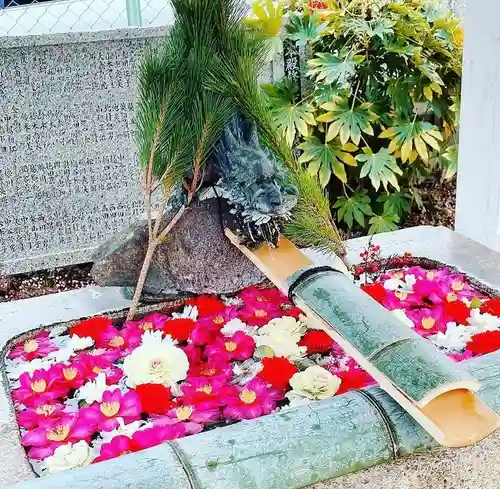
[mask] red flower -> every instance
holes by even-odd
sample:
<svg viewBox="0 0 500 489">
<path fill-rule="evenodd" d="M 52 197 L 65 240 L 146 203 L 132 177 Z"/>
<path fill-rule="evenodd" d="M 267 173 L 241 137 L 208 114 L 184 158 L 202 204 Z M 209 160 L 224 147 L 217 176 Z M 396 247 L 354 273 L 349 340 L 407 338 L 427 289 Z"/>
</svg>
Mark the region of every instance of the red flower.
<svg viewBox="0 0 500 489">
<path fill-rule="evenodd" d="M 327 9 L 329 7 L 328 6 L 327 2 L 323 1 L 314 0 L 310 0 L 309 5 L 309 6 L 312 11 L 319 10 Z"/>
<path fill-rule="evenodd" d="M 76 324 L 70 328 L 70 335 L 77 335 L 81 338 L 86 337 L 91 337 L 95 341 L 99 341 L 100 338 L 104 331 L 113 326 L 111 319 L 104 317 L 95 317 L 80 322 Z"/>
<path fill-rule="evenodd" d="M 480 310 L 481 313 L 488 313 L 495 316 L 500 317 L 500 299 L 489 299 L 482 304 Z"/>
<path fill-rule="evenodd" d="M 304 314 L 302 310 L 296 306 L 286 305 L 287 306 L 282 307 L 283 315 L 286 316 L 290 316 L 296 318 L 294 319 L 298 319 L 300 315 Z"/>
<path fill-rule="evenodd" d="M 487 332 L 480 333 L 473 336 L 471 341 L 466 344 L 466 349 L 470 351 L 475 355 L 481 355 L 493 352 L 500 349 L 500 331 L 485 331 Z"/>
<path fill-rule="evenodd" d="M 160 384 L 141 384 L 136 386 L 135 390 L 139 397 L 142 407 L 142 411 L 151 414 L 163 414 L 168 410 L 172 408 L 175 404 L 172 399 L 172 394 L 170 389 Z"/>
<path fill-rule="evenodd" d="M 350 390 L 362 388 L 377 383 L 367 372 L 360 368 L 352 368 L 347 371 L 343 373 L 338 374 L 341 379 L 341 384 L 338 391 L 337 391 L 336 395 L 342 394 Z"/>
<path fill-rule="evenodd" d="M 293 363 L 292 363 L 287 359 L 283 357 L 273 357 L 271 358 L 263 358 L 262 360 L 263 368 L 258 375 L 266 382 L 279 391 L 284 391 L 289 389 L 289 381 L 294 374 L 298 372 L 298 370 Z"/>
<path fill-rule="evenodd" d="M 171 335 L 175 339 L 179 341 L 187 341 L 191 333 L 196 326 L 196 322 L 191 319 L 185 318 L 178 318 L 174 319 L 171 319 L 166 322 L 163 327 L 164 333 Z"/>
<path fill-rule="evenodd" d="M 225 304 L 216 297 L 212 296 L 206 295 L 188 299 L 185 303 L 189 305 L 196 306 L 198 310 L 200 317 L 210 316 L 214 316 L 223 312 L 226 308 Z"/>
<path fill-rule="evenodd" d="M 366 293 L 369 295 L 378 302 L 381 303 L 385 297 L 386 295 L 386 291 L 382 284 L 378 283 L 374 284 L 369 284 L 361 285 L 361 289 Z"/>
<path fill-rule="evenodd" d="M 467 319 L 471 316 L 471 310 L 466 304 L 461 301 L 455 301 L 451 302 L 444 302 L 444 310 L 448 321 L 453 321 L 459 324 L 468 325 Z"/>
<path fill-rule="evenodd" d="M 335 343 L 334 341 L 326 332 L 317 330 L 310 330 L 302 337 L 298 345 L 307 347 L 307 354 L 322 353 L 326 353 L 331 350 Z"/>
</svg>

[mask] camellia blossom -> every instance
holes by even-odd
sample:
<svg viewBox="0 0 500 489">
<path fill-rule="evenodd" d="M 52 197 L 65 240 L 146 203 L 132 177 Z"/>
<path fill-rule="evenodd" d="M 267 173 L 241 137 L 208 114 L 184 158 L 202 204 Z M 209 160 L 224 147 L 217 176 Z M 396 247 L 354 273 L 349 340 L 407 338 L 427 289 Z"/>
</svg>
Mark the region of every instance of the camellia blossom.
<svg viewBox="0 0 500 489">
<path fill-rule="evenodd" d="M 64 416 L 63 410 L 65 406 L 60 403 L 54 402 L 52 403 L 41 404 L 35 407 L 28 408 L 18 413 L 17 420 L 20 426 L 25 429 L 30 430 L 37 427 L 45 427 L 53 425 L 54 422 Z"/>
<path fill-rule="evenodd" d="M 303 336 L 298 344 L 307 348 L 307 354 L 321 353 L 322 354 L 328 353 L 333 347 L 335 343 L 333 339 L 324 331 L 316 330 L 310 330 Z"/>
<path fill-rule="evenodd" d="M 330 373 L 330 372 L 322 367 L 317 365 L 309 367 L 304 371 L 294 374 L 290 380 L 290 385 L 292 388 L 292 394 L 307 398 L 313 400 L 320 400 L 329 398 L 334 396 L 340 387 L 341 381 L 339 377 Z"/>
<path fill-rule="evenodd" d="M 78 442 L 65 444 L 60 446 L 55 449 L 54 454 L 46 458 L 41 465 L 42 472 L 45 474 L 52 475 L 68 469 L 86 466 L 92 463 L 95 453 L 88 443 L 82 440 Z"/>
<path fill-rule="evenodd" d="M 96 346 L 99 348 L 125 350 L 130 351 L 140 345 L 142 340 L 142 334 L 140 330 L 130 328 L 119 330 L 112 326 L 110 326 L 102 331 L 98 341 L 96 341 Z"/>
<path fill-rule="evenodd" d="M 183 405 L 192 405 L 203 411 L 207 410 L 216 409 L 224 405 L 225 399 L 234 393 L 235 387 L 222 380 L 205 377 L 188 378 L 185 383 L 181 386 L 182 395 L 178 397 L 179 403 Z"/>
<path fill-rule="evenodd" d="M 153 339 L 145 341 L 124 359 L 123 369 L 127 378 L 127 385 L 132 388 L 140 384 L 151 383 L 161 384 L 168 387 L 186 378 L 187 372 L 189 368 L 189 362 L 187 356 L 182 349 L 176 347 L 168 338 L 163 340 L 157 340 Z"/>
<path fill-rule="evenodd" d="M 481 355 L 493 352 L 500 349 L 500 331 L 485 331 L 485 332 L 476 334 L 472 337 L 471 341 L 467 343 L 466 348 L 474 355 Z"/>
<path fill-rule="evenodd" d="M 209 357 L 223 357 L 229 360 L 245 360 L 249 358 L 253 355 L 255 348 L 255 340 L 241 331 L 237 331 L 232 337 L 219 337 L 213 345 L 208 345 L 205 349 L 205 354 Z"/>
<path fill-rule="evenodd" d="M 232 365 L 226 357 L 211 357 L 206 362 L 192 363 L 188 372 L 189 378 L 202 377 L 206 377 L 219 380 L 220 381 L 229 381 L 232 376 Z"/>
<path fill-rule="evenodd" d="M 112 386 L 108 386 L 106 382 L 106 377 L 104 373 L 99 373 L 94 381 L 89 381 L 82 386 L 78 391 L 76 395 L 77 398 L 83 400 L 88 404 L 91 404 L 95 402 L 101 402 L 105 391 L 112 388 Z"/>
<path fill-rule="evenodd" d="M 102 401 L 95 403 L 89 407 L 83 408 L 80 412 L 80 416 L 96 426 L 98 430 L 106 431 L 110 431 L 119 426 L 118 417 L 122 418 L 124 423 L 129 423 L 140 419 L 142 409 L 139 396 L 136 392 L 132 390 L 124 394 L 118 389 L 104 391 L 102 395 Z"/>
<path fill-rule="evenodd" d="M 150 414 L 160 414 L 164 413 L 175 405 L 172 397 L 172 393 L 170 389 L 160 384 L 140 384 L 135 387 L 135 391 L 139 397 L 143 412 Z"/>
<path fill-rule="evenodd" d="M 460 301 L 455 301 L 451 302 L 444 302 L 444 313 L 447 320 L 459 324 L 468 324 L 468 320 L 471 314 L 471 310 L 464 302 Z"/>
<path fill-rule="evenodd" d="M 468 342 L 470 342 L 472 338 L 472 332 L 470 327 L 450 322 L 447 326 L 446 332 L 438 332 L 436 335 L 429 338 L 435 345 L 447 352 L 456 353 L 462 352 L 465 348 Z"/>
<path fill-rule="evenodd" d="M 481 304 L 480 311 L 482 313 L 487 313 L 494 316 L 499 317 L 500 317 L 500 299 L 488 299 Z"/>
<path fill-rule="evenodd" d="M 34 407 L 48 403 L 50 403 L 56 399 L 61 398 L 67 393 L 69 389 L 62 381 L 59 369 L 51 369 L 47 371 L 43 370 L 37 370 L 31 375 L 27 373 L 22 374 L 19 379 L 20 387 L 12 391 L 13 398 L 16 402 L 21 403 L 28 407 Z"/>
<path fill-rule="evenodd" d="M 40 427 L 25 433 L 22 438 L 22 442 L 24 446 L 31 447 L 29 453 L 29 457 L 38 460 L 45 458 L 53 454 L 56 448 L 69 442 L 77 442 L 83 440 L 90 443 L 91 436 L 95 429 L 95 425 L 91 423 L 87 420 L 78 416 L 78 414 L 69 414 L 54 421 L 52 425 L 45 427 Z"/>
<path fill-rule="evenodd" d="M 133 440 L 133 439 L 123 435 L 120 435 L 115 437 L 109 442 L 102 445 L 100 449 L 100 455 L 93 461 L 96 463 L 103 461 L 108 460 L 127 454 L 135 452 L 141 450 L 141 446 Z"/>
<path fill-rule="evenodd" d="M 171 319 L 165 322 L 163 329 L 164 333 L 169 335 L 176 340 L 180 342 L 187 341 L 190 335 L 196 326 L 196 322 L 191 319 L 183 318 L 176 319 Z"/>
<path fill-rule="evenodd" d="M 28 339 L 14 347 L 11 351 L 8 356 L 11 359 L 19 359 L 25 362 L 44 357 L 51 352 L 55 351 L 59 348 L 49 339 L 49 332 L 42 332 Z"/>
<path fill-rule="evenodd" d="M 95 341 L 99 341 L 101 336 L 104 331 L 113 325 L 111 319 L 104 317 L 95 317 L 90 319 L 82 321 L 74 325 L 70 329 L 70 334 L 79 336 L 80 338 L 87 337 L 91 337 Z"/>
<path fill-rule="evenodd" d="M 270 413 L 276 409 L 276 401 L 283 399 L 283 394 L 269 386 L 260 378 L 256 377 L 243 387 L 237 387 L 235 393 L 224 400 L 227 405 L 224 409 L 223 414 L 225 418 L 234 420 L 249 419 L 255 418 Z"/>
<path fill-rule="evenodd" d="M 232 336 L 237 332 L 240 331 L 248 335 L 249 335 L 255 332 L 256 327 L 249 326 L 238 318 L 233 318 L 228 322 L 224 325 L 220 332 L 222 335 L 227 337 Z"/>
<path fill-rule="evenodd" d="M 244 304 L 243 308 L 238 311 L 238 317 L 247 324 L 253 326 L 262 326 L 266 324 L 271 320 L 281 316 L 282 312 L 280 306 L 280 296 L 273 297 L 261 290 L 251 287 L 240 293 L 240 298 L 243 300 Z"/>
<path fill-rule="evenodd" d="M 201 295 L 195 298 L 191 298 L 186 300 L 186 304 L 197 307 L 198 312 L 200 318 L 207 317 L 212 317 L 217 315 L 225 311 L 226 305 L 220 300 L 214 296 Z"/>
<path fill-rule="evenodd" d="M 187 434 L 193 434 L 201 432 L 205 425 L 217 422 L 220 416 L 220 409 L 201 410 L 195 406 L 183 405 L 169 410 L 164 416 L 158 416 L 153 418 L 153 426 L 158 426 L 162 427 L 182 423 L 185 429 Z"/>
<path fill-rule="evenodd" d="M 369 295 L 378 302 L 381 303 L 386 298 L 387 292 L 383 285 L 379 283 L 373 284 L 365 284 L 360 286 L 363 291 Z"/>
<path fill-rule="evenodd" d="M 166 321 L 168 320 L 168 316 L 158 313 L 154 312 L 148 314 L 143 318 L 136 321 L 126 321 L 124 324 L 122 329 L 125 331 L 135 331 L 141 334 L 147 331 L 155 331 L 162 330 Z"/>
<path fill-rule="evenodd" d="M 290 388 L 289 383 L 290 380 L 293 375 L 298 372 L 297 367 L 287 359 L 282 357 L 274 357 L 270 358 L 263 358 L 262 361 L 263 368 L 258 375 L 267 383 L 279 391 L 284 391 Z"/>
</svg>

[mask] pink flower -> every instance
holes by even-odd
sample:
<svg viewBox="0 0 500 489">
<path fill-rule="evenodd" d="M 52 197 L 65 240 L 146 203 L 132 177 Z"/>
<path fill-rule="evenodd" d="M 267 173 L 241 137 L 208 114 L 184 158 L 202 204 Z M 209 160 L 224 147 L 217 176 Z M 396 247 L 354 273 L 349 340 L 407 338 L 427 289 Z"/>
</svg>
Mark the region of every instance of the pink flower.
<svg viewBox="0 0 500 489">
<path fill-rule="evenodd" d="M 17 420 L 20 426 L 26 430 L 30 430 L 39 426 L 44 427 L 50 426 L 57 420 L 61 419 L 66 413 L 63 413 L 64 405 L 59 403 L 49 403 L 41 405 L 21 411 L 17 415 Z"/>
<path fill-rule="evenodd" d="M 453 354 L 451 353 L 447 354 L 448 357 L 457 362 L 460 362 L 471 358 L 474 356 L 472 352 L 468 350 L 466 350 L 462 353 L 457 354 Z"/>
<path fill-rule="evenodd" d="M 260 304 L 265 303 L 271 303 L 279 307 L 281 305 L 285 304 L 289 304 L 289 299 L 276 288 L 260 289 L 254 286 L 245 289 L 239 293 L 239 298 L 245 303 L 256 303 Z"/>
<path fill-rule="evenodd" d="M 256 377 L 243 387 L 237 387 L 235 394 L 225 399 L 227 406 L 223 411 L 223 414 L 226 419 L 234 420 L 251 419 L 270 413 L 275 410 L 277 401 L 283 399 L 283 394 L 270 387 L 260 378 Z"/>
<path fill-rule="evenodd" d="M 95 430 L 95 425 L 86 420 L 76 414 L 65 414 L 67 415 L 53 421 L 53 424 L 32 430 L 25 433 L 22 438 L 22 444 L 27 447 L 31 447 L 28 454 L 29 457 L 36 460 L 40 460 L 52 455 L 57 447 L 72 442 L 77 442 L 83 440 L 89 443 L 92 435 Z"/>
<path fill-rule="evenodd" d="M 50 352 L 58 350 L 58 347 L 51 342 L 49 338 L 49 332 L 40 332 L 40 333 L 31 338 L 26 340 L 23 342 L 16 345 L 9 354 L 8 358 L 13 359 L 20 359 L 23 361 L 28 362 L 37 358 L 42 358 L 48 355 Z"/>
<path fill-rule="evenodd" d="M 182 395 L 177 398 L 178 402 L 185 405 L 194 405 L 198 410 L 205 411 L 218 408 L 224 405 L 225 399 L 229 396 L 234 393 L 235 387 L 227 384 L 227 381 L 210 378 L 196 377 L 198 378 L 189 378 L 181 387 Z"/>
<path fill-rule="evenodd" d="M 168 319 L 168 316 L 158 313 L 154 312 L 150 313 L 143 318 L 139 320 L 135 321 L 126 321 L 123 326 L 123 330 L 134 330 L 140 332 L 140 335 L 146 331 L 151 331 L 162 330 L 165 323 Z"/>
<path fill-rule="evenodd" d="M 115 437 L 108 443 L 104 443 L 101 447 L 100 451 L 100 455 L 92 463 L 97 463 L 103 461 L 108 460 L 127 454 L 135 452 L 142 448 L 130 438 L 124 435 L 120 435 Z"/>
<path fill-rule="evenodd" d="M 192 378 L 197 377 L 206 377 L 219 380 L 220 381 L 227 382 L 233 377 L 232 365 L 227 358 L 215 356 L 208 359 L 207 362 L 194 363 L 190 362 L 190 368 L 187 375 Z"/>
<path fill-rule="evenodd" d="M 162 426 L 164 427 L 155 426 L 142 430 L 136 431 L 132 437 L 133 440 L 140 449 L 146 449 L 160 444 L 166 441 L 183 437 L 186 433 L 184 424 L 179 423 L 169 426 Z"/>
<path fill-rule="evenodd" d="M 217 338 L 213 345 L 206 346 L 205 355 L 212 357 L 225 358 L 229 360 L 245 360 L 253 356 L 255 349 L 255 340 L 241 331 L 237 331 L 232 337 L 221 337 Z"/>
<path fill-rule="evenodd" d="M 110 386 L 118 384 L 124 375 L 123 370 L 113 365 L 109 367 L 102 370 L 102 373 L 104 373 L 106 377 L 106 384 Z"/>
<path fill-rule="evenodd" d="M 424 337 L 434 334 L 440 331 L 445 333 L 446 329 L 446 324 L 443 306 L 436 306 L 432 308 L 412 309 L 406 310 L 406 314 L 413 322 L 415 326 L 415 331 Z"/>
<path fill-rule="evenodd" d="M 202 356 L 203 352 L 202 349 L 192 344 L 190 344 L 186 346 L 182 346 L 181 348 L 186 354 L 188 358 L 189 362 L 190 365 L 199 364 L 202 360 Z"/>
<path fill-rule="evenodd" d="M 68 364 L 56 364 L 51 368 L 58 370 L 58 374 L 61 378 L 61 381 L 70 389 L 79 389 L 87 380 L 87 372 L 84 365 L 80 361 L 75 361 Z"/>
<path fill-rule="evenodd" d="M 103 331 L 96 345 L 98 348 L 115 349 L 130 352 L 135 348 L 141 344 L 142 331 L 138 328 L 127 328 L 120 331 L 111 325 Z"/>
<path fill-rule="evenodd" d="M 102 398 L 102 402 L 93 404 L 89 407 L 83 408 L 80 412 L 81 417 L 88 421 L 102 431 L 111 431 L 119 426 L 118 417 L 121 417 L 126 424 L 130 423 L 139 419 L 142 411 L 139 395 L 132 390 L 123 395 L 119 389 L 111 391 L 104 391 Z"/>
<path fill-rule="evenodd" d="M 156 416 L 152 419 L 153 425 L 163 427 L 183 423 L 185 428 L 186 434 L 193 434 L 201 432 L 206 424 L 214 423 L 219 419 L 220 413 L 220 409 L 214 409 L 202 411 L 193 406 L 179 406 L 168 411 L 166 416 Z"/>
<path fill-rule="evenodd" d="M 99 349 L 95 349 L 88 352 L 80 353 L 79 360 L 81 364 L 85 369 L 89 381 L 93 379 L 104 370 L 112 366 L 112 365 L 121 355 L 121 351 L 117 349 L 111 350 Z"/>
<path fill-rule="evenodd" d="M 52 368 L 48 370 L 37 370 L 31 375 L 27 373 L 23 373 L 19 379 L 20 383 L 20 387 L 12 391 L 12 395 L 15 401 L 23 404 L 28 407 L 34 407 L 51 402 L 66 395 L 69 389 L 67 385 L 62 380 L 60 370 Z"/>
<path fill-rule="evenodd" d="M 225 324 L 232 319 L 236 317 L 238 312 L 236 307 L 232 306 L 228 306 L 222 311 L 216 314 L 209 316 L 201 317 L 198 321 L 198 325 L 201 327 L 205 327 L 210 328 L 216 331 L 220 331 Z"/>
</svg>

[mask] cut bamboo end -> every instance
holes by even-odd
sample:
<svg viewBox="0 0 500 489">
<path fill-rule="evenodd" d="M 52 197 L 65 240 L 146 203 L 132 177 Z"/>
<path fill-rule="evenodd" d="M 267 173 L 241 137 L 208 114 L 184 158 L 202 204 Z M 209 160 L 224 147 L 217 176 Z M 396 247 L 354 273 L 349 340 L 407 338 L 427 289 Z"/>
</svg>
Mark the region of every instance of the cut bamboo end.
<svg viewBox="0 0 500 489">
<path fill-rule="evenodd" d="M 449 447 L 460 447 L 472 445 L 483 439 L 500 427 L 500 417 L 487 406 L 473 393 L 481 387 L 478 382 L 460 374 L 460 367 L 451 365 L 441 353 L 435 351 L 437 361 L 450 376 L 444 375 L 445 381 L 437 385 L 435 381 L 429 388 L 415 389 L 414 377 L 402 379 L 396 375 L 389 359 L 379 357 L 370 361 L 360 350 L 367 346 L 363 342 L 366 336 L 373 335 L 373 331 L 369 331 L 371 317 L 366 315 L 368 310 L 377 315 L 380 324 L 381 306 L 362 296 L 365 308 L 363 311 L 356 310 L 357 304 L 350 298 L 346 296 L 344 301 L 353 309 L 348 312 L 344 309 L 341 315 L 330 314 L 333 306 L 327 304 L 334 294 L 346 291 L 327 290 L 319 284 L 314 288 L 315 298 L 307 300 L 300 294 L 294 296 L 294 302 L 318 328 L 326 332 L 365 370 L 441 445 Z M 284 237 L 280 238 L 276 249 L 265 244 L 255 250 L 251 250 L 241 244 L 237 236 L 228 229 L 225 234 L 235 246 L 253 263 L 286 295 L 289 291 L 289 278 L 303 269 L 311 266 L 312 262 L 303 253 Z M 353 327 L 361 324 L 363 333 L 356 345 L 346 339 L 350 333 L 349 329 L 340 332 L 338 324 L 332 324 L 349 316 Z M 429 345 L 423 343 L 419 346 L 423 352 L 419 359 L 429 370 L 438 367 L 429 361 Z M 400 348 L 408 341 L 423 340 L 410 330 L 398 344 Z M 401 324 L 388 313 L 383 319 L 397 329 L 401 329 Z M 399 378 L 406 387 L 397 386 L 386 374 L 386 370 L 394 378 Z M 422 395 L 412 397 L 409 393 L 422 390 Z M 317 303 L 322 301 L 319 295 L 325 296 L 320 308 Z M 352 294 L 356 295 L 358 289 L 352 289 Z M 393 332 L 388 328 L 389 337 Z M 403 359 L 407 364 L 410 359 Z"/>
</svg>

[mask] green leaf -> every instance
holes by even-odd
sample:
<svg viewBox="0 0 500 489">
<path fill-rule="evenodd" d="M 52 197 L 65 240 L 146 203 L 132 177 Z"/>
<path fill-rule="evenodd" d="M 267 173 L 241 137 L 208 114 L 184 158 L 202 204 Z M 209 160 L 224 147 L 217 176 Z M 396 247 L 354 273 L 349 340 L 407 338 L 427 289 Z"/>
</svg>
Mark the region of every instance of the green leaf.
<svg viewBox="0 0 500 489">
<path fill-rule="evenodd" d="M 440 76 L 437 71 L 438 67 L 435 64 L 428 60 L 427 60 L 421 64 L 418 64 L 418 69 L 429 79 L 433 82 L 439 85 L 444 85 L 444 82 Z"/>
<path fill-rule="evenodd" d="M 333 101 L 335 97 L 339 95 L 343 90 L 340 86 L 335 83 L 331 84 L 332 85 L 321 84 L 315 87 L 315 89 L 312 95 L 315 101 L 319 105 Z"/>
<path fill-rule="evenodd" d="M 399 191 L 397 192 L 380 195 L 376 201 L 384 204 L 383 209 L 384 214 L 392 214 L 397 216 L 400 218 L 405 214 L 409 212 L 410 206 L 411 195 L 406 192 Z"/>
<path fill-rule="evenodd" d="M 371 135 L 374 135 L 373 128 L 370 123 L 378 119 L 377 115 L 371 111 L 372 103 L 363 103 L 359 105 L 351 107 L 347 98 L 336 97 L 334 101 L 322 105 L 321 108 L 328 112 L 317 118 L 318 121 L 330 123 L 325 140 L 329 141 L 335 138 L 339 135 L 342 144 L 346 144 L 350 139 L 358 146 L 361 139 L 361 132 Z"/>
<path fill-rule="evenodd" d="M 374 188 L 378 191 L 381 183 L 387 192 L 388 183 L 398 190 L 400 189 L 396 175 L 401 175 L 403 174 L 402 170 L 398 167 L 395 157 L 389 153 L 388 148 L 381 148 L 377 153 L 373 153 L 370 148 L 363 148 L 364 153 L 356 156 L 356 160 L 363 162 L 363 165 L 360 172 L 360 178 L 363 178 L 368 175 Z"/>
<path fill-rule="evenodd" d="M 337 56 L 330 53 L 316 53 L 316 57 L 308 61 L 309 70 L 306 75 L 318 81 L 328 85 L 336 82 L 341 87 L 347 86 L 350 78 L 356 73 L 356 67 L 364 60 L 364 56 L 356 55 L 349 51 L 346 55 L 342 55 Z"/>
<path fill-rule="evenodd" d="M 390 214 L 383 213 L 382 215 L 375 215 L 369 219 L 370 226 L 368 232 L 370 234 L 374 234 L 394 231 L 398 229 L 398 225 L 399 219 L 397 216 Z"/>
<path fill-rule="evenodd" d="M 350 229 L 352 229 L 355 220 L 360 226 L 365 227 L 365 220 L 366 216 L 371 216 L 373 213 L 370 204 L 370 198 L 366 189 L 358 189 L 349 197 L 342 196 L 338 198 L 334 205 L 334 209 L 338 209 L 337 214 L 339 219 L 345 222 Z"/>
<path fill-rule="evenodd" d="M 448 147 L 441 156 L 440 166 L 441 166 L 443 173 L 443 178 L 448 180 L 453 178 L 456 175 L 458 167 L 458 145 L 455 144 Z"/>
<path fill-rule="evenodd" d="M 413 151 L 415 150 L 425 163 L 429 161 L 428 147 L 440 151 L 440 145 L 438 141 L 442 141 L 443 137 L 436 127 L 428 122 L 401 120 L 396 120 L 394 125 L 380 134 L 379 138 L 388 138 L 392 140 L 389 146 L 389 152 L 392 153 L 399 149 L 401 150 L 401 159 L 403 163 L 410 160 Z"/>
<path fill-rule="evenodd" d="M 284 103 L 271 108 L 271 113 L 279 131 L 282 133 L 290 147 L 293 145 L 297 131 L 304 137 L 309 136 L 309 126 L 315 126 L 316 122 L 314 118 L 314 114 L 315 108 L 310 104 L 304 103 L 300 104 Z"/>
<path fill-rule="evenodd" d="M 297 147 L 304 152 L 299 158 L 299 162 L 304 163 L 308 163 L 308 171 L 312 174 L 318 174 L 322 186 L 325 187 L 329 182 L 332 173 L 343 182 L 347 183 L 347 176 L 344 165 L 356 166 L 357 164 L 355 159 L 349 151 L 356 151 L 357 147 L 353 144 L 343 145 L 337 140 L 323 143 L 317 137 L 313 136 L 308 138 Z"/>
<path fill-rule="evenodd" d="M 391 36 L 394 32 L 393 25 L 394 27 L 395 22 L 387 18 L 383 18 L 373 19 L 368 21 L 363 19 L 353 18 L 347 20 L 345 24 L 346 31 L 354 34 L 363 34 L 371 38 L 378 37 L 383 41 L 387 36 Z"/>
<path fill-rule="evenodd" d="M 289 21 L 286 27 L 288 33 L 287 38 L 291 40 L 296 41 L 298 46 L 305 46 L 309 43 L 319 40 L 325 28 L 325 24 L 322 24 L 319 13 L 315 12 L 311 15 L 306 14 L 300 15 L 293 13 L 290 14 Z"/>
</svg>

